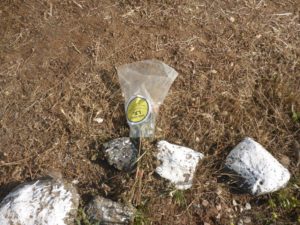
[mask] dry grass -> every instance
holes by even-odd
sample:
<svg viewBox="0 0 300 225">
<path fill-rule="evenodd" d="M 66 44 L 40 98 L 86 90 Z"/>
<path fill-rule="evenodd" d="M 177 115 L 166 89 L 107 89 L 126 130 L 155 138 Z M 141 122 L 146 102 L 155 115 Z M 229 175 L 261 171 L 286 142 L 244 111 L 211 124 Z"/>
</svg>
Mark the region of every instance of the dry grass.
<svg viewBox="0 0 300 225">
<path fill-rule="evenodd" d="M 0 2 L 0 106 L 0 197 L 4 196 L 16 183 L 37 178 L 52 171 L 59 171 L 67 180 L 79 180 L 78 189 L 85 200 L 92 194 L 98 193 L 116 200 L 131 201 L 140 209 L 140 219 L 156 224 L 224 224 L 235 223 L 245 216 L 250 216 L 254 224 L 267 224 L 273 212 L 277 212 L 276 224 L 295 224 L 299 207 L 289 210 L 279 207 L 271 210 L 268 200 L 278 198 L 276 194 L 256 198 L 231 192 L 229 186 L 221 181 L 223 162 L 230 149 L 246 136 L 252 136 L 280 160 L 287 156 L 290 161 L 288 167 L 293 175 L 293 181 L 287 189 L 291 196 L 299 199 L 299 175 L 297 163 L 298 151 L 296 141 L 300 139 L 300 123 L 292 120 L 292 111 L 300 112 L 300 33 L 299 4 L 297 0 L 277 1 L 152 1 L 148 2 L 127 0 L 113 1 L 60 1 L 56 0 L 32 1 L 5 0 Z M 157 58 L 174 67 L 180 73 L 160 111 L 156 140 L 142 142 L 142 152 L 147 152 L 139 162 L 138 170 L 132 174 L 125 174 L 113 170 L 101 158 L 93 160 L 101 148 L 102 143 L 113 138 L 128 135 L 128 128 L 125 121 L 123 101 L 114 66 L 149 58 Z M 204 153 L 208 157 L 200 164 L 192 189 L 178 195 L 186 202 L 185 207 L 170 195 L 174 189 L 153 173 L 155 166 L 155 141 L 161 139 L 188 146 Z M 232 198 L 243 205 L 250 201 L 253 209 L 249 212 L 238 212 L 234 210 Z M 105 120 L 100 124 L 94 121 L 95 116 Z M 210 203 L 205 208 L 202 204 L 204 199 Z"/>
</svg>

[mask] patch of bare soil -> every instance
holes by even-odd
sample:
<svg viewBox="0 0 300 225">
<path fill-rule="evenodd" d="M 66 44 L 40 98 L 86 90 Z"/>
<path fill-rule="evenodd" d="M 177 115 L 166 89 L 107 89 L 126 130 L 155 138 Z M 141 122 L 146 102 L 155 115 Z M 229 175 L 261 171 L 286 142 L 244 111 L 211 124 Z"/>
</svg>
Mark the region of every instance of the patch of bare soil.
<svg viewBox="0 0 300 225">
<path fill-rule="evenodd" d="M 68 180 L 78 180 L 78 189 L 85 202 L 93 194 L 100 194 L 111 199 L 133 203 L 139 210 L 135 224 L 236 224 L 247 217 L 249 224 L 298 224 L 300 211 L 299 172 L 297 165 L 297 143 L 300 139 L 300 123 L 292 117 L 292 111 L 300 112 L 300 29 L 299 0 L 285 1 L 204 1 L 186 0 L 180 1 L 98 0 L 44 0 L 40 1 L 2 0 L 0 6 L 0 199 L 18 183 L 52 173 L 60 173 Z M 146 153 L 139 163 L 137 172 L 130 174 L 121 173 L 108 166 L 99 153 L 104 142 L 117 137 L 127 136 L 129 131 L 125 118 L 123 100 L 115 69 L 117 65 L 152 58 L 161 60 L 178 70 L 179 74 L 160 110 L 155 140 L 143 140 L 142 151 Z M 224 179 L 223 162 L 230 150 L 246 136 L 251 136 L 267 148 L 277 159 L 284 159 L 293 176 L 286 190 L 274 194 L 258 197 L 237 193 Z M 165 181 L 154 174 L 155 141 L 162 139 L 184 145 L 204 153 L 208 157 L 199 165 L 192 189 L 172 196 L 173 188 Z M 282 205 L 287 200 L 296 202 L 295 207 Z M 240 210 L 249 202 L 252 210 Z M 93 120 L 99 117 L 104 119 L 101 124 Z"/>
</svg>

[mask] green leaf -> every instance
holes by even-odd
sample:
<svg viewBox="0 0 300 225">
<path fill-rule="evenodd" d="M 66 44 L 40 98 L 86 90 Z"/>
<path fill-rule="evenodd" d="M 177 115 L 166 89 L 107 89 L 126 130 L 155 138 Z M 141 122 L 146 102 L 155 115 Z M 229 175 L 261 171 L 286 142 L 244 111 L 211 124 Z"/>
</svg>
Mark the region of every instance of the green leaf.
<svg viewBox="0 0 300 225">
<path fill-rule="evenodd" d="M 292 114 L 292 118 L 294 122 L 300 122 L 300 112 L 297 112 L 293 111 Z"/>
</svg>

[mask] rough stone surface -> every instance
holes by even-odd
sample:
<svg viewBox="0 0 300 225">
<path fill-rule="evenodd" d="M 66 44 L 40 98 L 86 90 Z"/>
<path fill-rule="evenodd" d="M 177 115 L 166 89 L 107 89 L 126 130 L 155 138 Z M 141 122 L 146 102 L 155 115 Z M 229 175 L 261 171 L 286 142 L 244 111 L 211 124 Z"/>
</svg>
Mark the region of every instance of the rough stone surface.
<svg viewBox="0 0 300 225">
<path fill-rule="evenodd" d="M 134 145 L 130 140 L 130 138 L 124 137 L 122 138 L 118 138 L 110 141 L 104 144 L 104 146 L 105 156 L 109 163 L 109 164 L 113 166 L 119 170 L 123 170 L 127 171 L 132 169 L 137 159 L 138 151 Z"/>
<path fill-rule="evenodd" d="M 0 204 L 0 217 L 1 225 L 54 225 L 69 225 L 74 224 L 75 219 L 79 202 L 79 196 L 76 190 L 72 185 L 57 179 L 48 178 L 32 182 L 25 183 L 19 186 L 7 195 Z"/>
<path fill-rule="evenodd" d="M 285 168 L 265 149 L 261 145 L 250 138 L 246 138 L 234 148 L 227 157 L 225 165 L 230 169 L 234 171 L 239 175 L 245 180 L 245 187 L 254 195 L 259 195 L 276 191 L 284 187 L 290 179 L 290 175 L 289 171 Z"/>
<path fill-rule="evenodd" d="M 156 168 L 156 172 L 162 177 L 169 180 L 174 184 L 176 188 L 184 190 L 189 188 L 192 186 L 192 182 L 195 170 L 198 163 L 204 156 L 203 154 L 195 151 L 189 148 L 168 143 L 167 141 L 159 141 L 157 145 L 158 151 L 157 158 L 161 161 L 161 165 Z"/>
<path fill-rule="evenodd" d="M 133 221 L 135 212 L 135 208 L 121 204 L 99 196 L 96 196 L 88 205 L 87 210 L 87 214 L 91 220 L 95 221 L 96 222 L 100 222 L 100 224 L 129 224 Z"/>
</svg>

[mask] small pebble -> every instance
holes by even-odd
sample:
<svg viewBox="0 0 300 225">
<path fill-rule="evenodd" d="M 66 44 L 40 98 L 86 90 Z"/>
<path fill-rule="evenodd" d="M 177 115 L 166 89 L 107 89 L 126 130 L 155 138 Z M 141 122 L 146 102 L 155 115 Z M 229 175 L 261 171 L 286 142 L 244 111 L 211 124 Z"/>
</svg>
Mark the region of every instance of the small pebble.
<svg viewBox="0 0 300 225">
<path fill-rule="evenodd" d="M 290 158 L 284 155 L 282 155 L 279 160 L 283 166 L 286 166 L 284 167 L 288 168 L 291 162 Z"/>
<path fill-rule="evenodd" d="M 232 202 L 234 206 L 237 206 L 238 205 L 236 201 L 235 202 L 234 198 Z"/>
<path fill-rule="evenodd" d="M 245 208 L 247 210 L 251 210 L 251 206 L 250 203 L 246 203 Z"/>
<path fill-rule="evenodd" d="M 210 204 L 209 203 L 207 200 L 203 200 L 202 203 L 203 206 L 206 207 Z"/>
<path fill-rule="evenodd" d="M 229 19 L 232 23 L 235 22 L 235 18 L 234 17 L 230 17 Z"/>
<path fill-rule="evenodd" d="M 94 121 L 100 124 L 103 123 L 104 119 L 99 117 L 100 118 L 94 118 Z"/>
<path fill-rule="evenodd" d="M 244 219 L 244 223 L 247 224 L 251 223 L 251 218 L 249 217 L 245 217 Z"/>
</svg>

